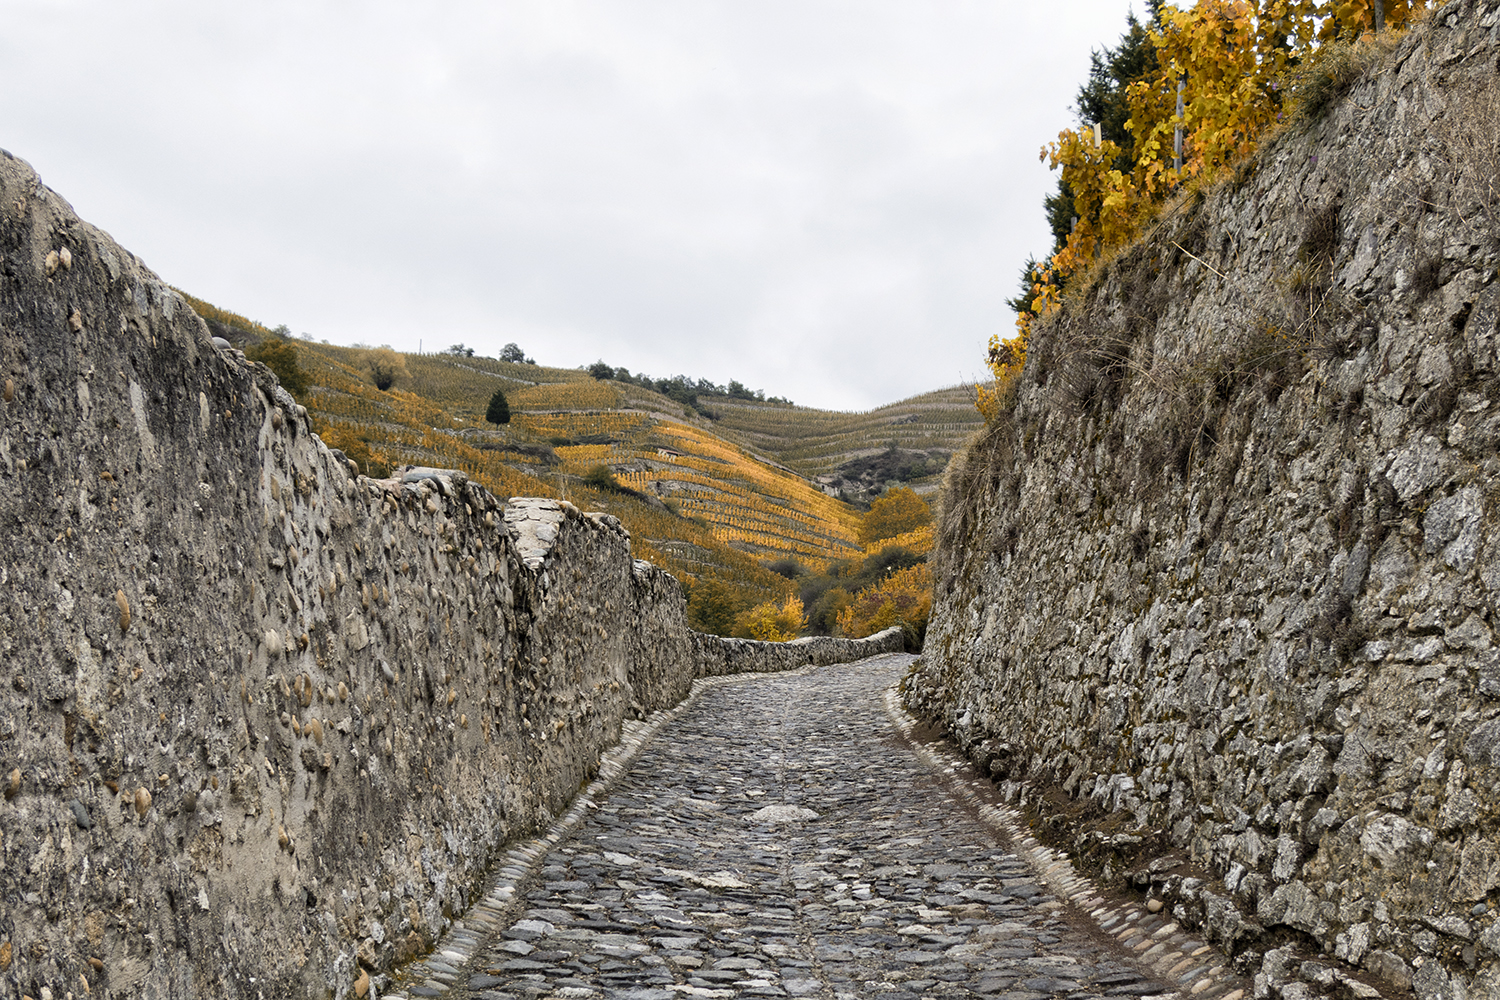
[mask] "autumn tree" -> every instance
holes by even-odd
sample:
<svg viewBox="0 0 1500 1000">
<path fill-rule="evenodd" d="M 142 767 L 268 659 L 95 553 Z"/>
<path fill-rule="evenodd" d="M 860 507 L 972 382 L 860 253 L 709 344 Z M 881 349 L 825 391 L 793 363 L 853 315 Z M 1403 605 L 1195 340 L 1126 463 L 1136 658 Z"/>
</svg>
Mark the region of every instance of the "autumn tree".
<svg viewBox="0 0 1500 1000">
<path fill-rule="evenodd" d="M 363 351 L 359 358 L 359 363 L 369 374 L 372 381 L 379 390 L 384 391 L 389 389 L 398 381 L 411 378 L 404 357 L 385 344 L 380 347 Z"/>
<path fill-rule="evenodd" d="M 299 365 L 297 348 L 284 337 L 278 336 L 266 338 L 244 351 L 249 360 L 265 364 L 277 377 L 281 385 L 296 398 L 302 396 L 308 388 L 307 376 Z"/>
<path fill-rule="evenodd" d="M 860 591 L 849 604 L 838 613 L 838 621 L 841 631 L 850 638 L 863 638 L 895 625 L 901 627 L 910 648 L 920 648 L 930 616 L 932 600 L 932 577 L 928 563 L 923 563 L 896 571 L 877 584 Z"/>
<path fill-rule="evenodd" d="M 888 538 L 892 538 L 932 523 L 931 509 L 911 488 L 898 487 L 889 490 L 873 502 L 870 510 L 861 521 L 858 538 L 863 546 Z"/>
<path fill-rule="evenodd" d="M 691 586 L 688 597 L 687 616 L 690 627 L 699 632 L 728 636 L 734 629 L 737 616 L 749 604 L 735 588 L 717 579 L 703 578 Z"/>
<path fill-rule="evenodd" d="M 1157 69 L 1156 53 L 1149 31 L 1160 26 L 1163 0 L 1148 0 L 1150 16 L 1144 25 L 1133 13 L 1127 14 L 1127 28 L 1115 47 L 1105 47 L 1092 53 L 1089 79 L 1080 87 L 1075 103 L 1079 124 L 1091 129 L 1098 123 L 1101 140 L 1114 143 L 1118 150 L 1113 167 L 1128 173 L 1134 166 L 1134 140 L 1129 129 L 1131 113 L 1128 98 L 1128 86 Z M 1058 176 L 1057 190 L 1044 198 L 1044 209 L 1054 241 L 1051 253 L 1061 251 L 1073 229 L 1077 213 L 1073 191 L 1066 176 Z M 1018 313 L 1029 307 L 1037 262 L 1033 259 L 1027 262 L 1022 274 L 1022 295 L 1009 302 Z"/>
<path fill-rule="evenodd" d="M 1095 54 L 1089 80 L 1078 97 L 1079 127 L 1065 130 L 1042 150 L 1042 158 L 1060 172 L 1058 192 L 1048 197 L 1045 208 L 1056 243 L 1044 262 L 1029 261 L 1023 271 L 1021 294 L 1008 301 L 1017 312 L 1017 332 L 1010 340 L 992 336 L 988 361 L 996 385 L 977 387 L 976 405 L 989 421 L 999 414 L 1004 388 L 1019 373 L 1033 321 L 1057 309 L 1068 277 L 1135 238 L 1158 205 L 1184 182 L 1210 178 L 1250 154 L 1267 131 L 1290 115 L 1289 99 L 1314 110 L 1330 91 L 1316 67 L 1331 50 L 1336 56 L 1369 32 L 1405 28 L 1427 5 L 1427 0 L 1203 0 L 1186 10 L 1149 0 L 1151 15 L 1148 26 L 1131 19 L 1118 47 Z"/>
<path fill-rule="evenodd" d="M 796 638 L 807 626 L 807 619 L 802 601 L 797 594 L 788 595 L 780 604 L 774 601 L 764 602 L 743 613 L 737 621 L 737 630 L 751 638 L 763 641 L 784 642 Z"/>
</svg>

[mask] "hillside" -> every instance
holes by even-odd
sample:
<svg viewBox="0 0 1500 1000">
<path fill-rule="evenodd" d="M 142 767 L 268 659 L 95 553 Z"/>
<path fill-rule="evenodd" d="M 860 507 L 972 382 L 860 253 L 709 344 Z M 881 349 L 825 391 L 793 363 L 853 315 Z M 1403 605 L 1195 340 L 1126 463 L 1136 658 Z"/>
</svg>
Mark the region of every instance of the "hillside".
<svg viewBox="0 0 1500 1000">
<path fill-rule="evenodd" d="M 793 593 L 793 583 L 767 566 L 792 560 L 811 572 L 868 555 L 857 539 L 861 509 L 831 493 L 866 499 L 895 481 L 933 490 L 948 457 L 980 420 L 960 389 L 932 393 L 863 414 L 843 414 L 773 403 L 707 397 L 690 407 L 634 383 L 596 379 L 585 372 L 447 353 L 398 356 L 403 373 L 387 391 L 371 383 L 368 350 L 289 340 L 307 384 L 300 396 L 322 438 L 375 476 L 403 464 L 458 468 L 498 495 L 555 497 L 618 517 L 631 533 L 635 555 L 673 572 L 688 589 L 692 613 L 699 584 L 713 581 L 714 600 L 739 610 Z M 216 333 L 247 349 L 273 335 L 261 325 L 188 296 Z M 488 424 L 484 414 L 497 388 L 506 395 L 512 419 L 503 425 Z M 723 617 L 702 612 L 695 623 L 723 629 Z M 931 545 L 929 532 L 905 542 L 923 551 Z"/>
<path fill-rule="evenodd" d="M 846 413 L 746 400 L 713 398 L 705 402 L 716 432 L 756 452 L 770 456 L 835 495 L 842 494 L 852 500 L 866 501 L 890 481 L 904 481 L 923 493 L 935 490 L 949 459 L 982 424 L 971 386 L 956 386 L 919 395 L 863 413 Z"/>
</svg>

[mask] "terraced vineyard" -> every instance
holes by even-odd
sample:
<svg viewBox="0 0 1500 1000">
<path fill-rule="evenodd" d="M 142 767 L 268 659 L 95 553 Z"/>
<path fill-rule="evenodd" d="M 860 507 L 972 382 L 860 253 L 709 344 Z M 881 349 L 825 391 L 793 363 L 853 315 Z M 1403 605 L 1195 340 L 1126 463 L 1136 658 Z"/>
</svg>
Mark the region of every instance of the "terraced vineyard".
<svg viewBox="0 0 1500 1000">
<path fill-rule="evenodd" d="M 654 428 L 653 439 L 666 442 L 650 453 L 638 447 L 625 457 L 623 480 L 633 488 L 675 501 L 680 512 L 712 523 L 717 539 L 767 558 L 794 557 L 802 564 L 821 568 L 832 558 L 845 558 L 860 552 L 854 539 L 859 517 L 857 510 L 812 488 L 800 477 L 751 458 L 743 450 L 702 429 L 675 422 L 659 421 Z"/>
<path fill-rule="evenodd" d="M 827 497 L 792 474 L 767 466 L 688 421 L 707 422 L 663 397 L 640 399 L 641 390 L 596 380 L 579 372 L 438 355 L 403 357 L 410 376 L 385 392 L 375 389 L 358 365 L 357 350 L 295 341 L 310 387 L 301 397 L 325 441 L 359 459 L 375 475 L 405 463 L 459 468 L 500 496 L 552 496 L 618 516 L 630 531 L 635 554 L 671 571 L 689 585 L 711 578 L 730 588 L 742 604 L 783 598 L 792 583 L 765 568 L 765 562 L 790 555 L 811 566 L 860 552 L 854 540 L 858 511 Z M 496 387 L 506 391 L 512 410 L 511 423 L 500 427 L 483 423 L 483 414 Z M 584 481 L 598 465 L 609 468 L 624 488 L 617 490 Z"/>
<path fill-rule="evenodd" d="M 863 488 L 856 486 L 860 477 L 852 472 L 850 464 L 894 451 L 899 457 L 897 468 L 925 455 L 931 472 L 908 477 L 920 493 L 934 489 L 949 456 L 982 426 L 982 419 L 974 406 L 972 386 L 957 386 L 930 392 L 862 413 L 846 413 L 752 401 L 713 398 L 706 406 L 714 417 L 714 431 L 753 452 L 765 455 L 823 487 L 861 494 L 889 478 L 875 473 L 864 477 Z"/>
<path fill-rule="evenodd" d="M 937 455 L 928 481 L 980 421 L 964 390 L 942 390 L 858 415 L 718 397 L 701 398 L 698 410 L 632 383 L 595 379 L 585 372 L 448 354 L 398 356 L 404 371 L 385 392 L 372 385 L 365 350 L 291 340 L 309 387 L 301 395 L 322 438 L 376 476 L 405 464 L 459 468 L 499 496 L 549 496 L 615 515 L 630 529 L 635 554 L 671 571 L 691 589 L 707 580 L 731 591 L 739 605 L 786 597 L 794 584 L 766 567 L 789 558 L 816 572 L 835 562 L 870 555 L 857 541 L 860 509 L 835 497 L 839 466 L 894 446 L 907 452 Z M 271 332 L 234 314 L 190 298 L 217 333 L 249 347 Z M 496 388 L 505 391 L 512 418 L 505 426 L 486 423 L 483 415 Z M 931 547 L 931 529 L 904 542 L 921 552 Z"/>
</svg>

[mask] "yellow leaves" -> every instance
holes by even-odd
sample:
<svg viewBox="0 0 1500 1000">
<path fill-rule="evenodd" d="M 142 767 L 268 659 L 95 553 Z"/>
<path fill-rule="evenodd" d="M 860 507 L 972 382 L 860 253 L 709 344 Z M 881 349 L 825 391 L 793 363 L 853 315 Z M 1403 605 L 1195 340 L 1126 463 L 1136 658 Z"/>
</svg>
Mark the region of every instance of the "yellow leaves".
<svg viewBox="0 0 1500 1000">
<path fill-rule="evenodd" d="M 565 471 L 579 476 L 586 470 L 598 465 L 611 462 L 613 446 L 607 445 L 582 445 L 557 447 L 556 452 L 563 459 Z"/>
<path fill-rule="evenodd" d="M 1125 179 L 1119 170 L 1111 170 L 1106 178 L 1106 194 L 1102 202 L 1103 209 L 1107 211 L 1115 211 L 1125 206 L 1128 202 L 1128 196 L 1124 189 Z"/>
<path fill-rule="evenodd" d="M 932 523 L 931 508 L 912 490 L 905 487 L 898 487 L 889 490 L 874 501 L 861 523 L 859 533 L 860 544 L 867 546 L 873 543 L 915 530 Z"/>
<path fill-rule="evenodd" d="M 1289 34 L 1278 18 L 1263 19 L 1249 0 L 1204 0 L 1191 9 L 1165 11 L 1161 30 L 1152 34 L 1160 69 L 1156 76 L 1130 84 L 1131 130 L 1137 141 L 1136 182 L 1153 198 L 1182 179 L 1215 170 L 1247 153 L 1255 138 L 1272 122 L 1280 106 L 1280 95 L 1272 85 L 1280 70 L 1280 52 Z M 1167 141 L 1180 127 L 1184 134 L 1183 168 L 1180 173 L 1161 165 L 1176 145 Z M 1180 117 L 1175 109 L 1180 85 L 1184 108 Z M 1282 43 L 1271 43 L 1266 32 L 1279 33 Z"/>
<path fill-rule="evenodd" d="M 1064 278 L 1092 260 L 1100 253 L 1110 250 L 1134 237 L 1140 197 L 1135 181 L 1115 167 L 1122 151 L 1118 144 L 1108 139 L 1096 144 L 1091 127 L 1059 132 L 1058 140 L 1043 148 L 1043 156 L 1053 168 L 1061 168 L 1063 181 L 1071 191 L 1078 221 L 1062 250 L 1056 253 L 1039 279 L 1038 290 L 1052 277 Z M 1045 315 L 1055 302 L 1055 297 L 1038 301 L 1033 306 L 1033 314 Z"/>
<path fill-rule="evenodd" d="M 1037 271 L 1032 308 L 1018 315 L 1017 325 L 1023 345 L 1034 321 L 1057 308 L 1060 283 L 1110 251 L 1133 241 L 1155 205 L 1186 180 L 1211 177 L 1252 153 L 1258 140 L 1286 114 L 1287 78 L 1293 67 L 1308 64 L 1320 46 L 1373 28 L 1373 0 L 1201 0 L 1188 9 L 1164 7 L 1159 29 L 1150 32 L 1158 70 L 1126 87 L 1134 160 L 1127 174 L 1116 165 L 1121 151 L 1114 142 L 1094 143 L 1093 127 L 1065 130 L 1041 154 L 1072 192 L 1077 222 L 1061 248 Z M 1385 27 L 1403 29 L 1427 8 L 1426 0 L 1385 0 Z M 979 389 L 976 405 L 989 421 L 998 413 L 1004 392 L 998 387 Z M 1178 132 L 1182 148 L 1180 168 L 1176 163 Z M 998 380 L 1007 373 L 992 365 Z"/>
<path fill-rule="evenodd" d="M 1019 363 L 998 370 L 994 381 L 989 387 L 979 383 L 975 387 L 976 398 L 973 404 L 987 423 L 993 423 L 1007 409 L 1022 371 L 1022 367 Z M 1022 329 L 1022 336 L 1008 343 L 1021 342 L 1021 355 L 1024 359 L 1024 340 L 1029 334 L 1029 323 Z"/>
<path fill-rule="evenodd" d="M 975 386 L 976 392 L 975 406 L 987 423 L 992 423 L 1003 413 L 1002 394 L 998 387 L 987 387 L 980 384 Z"/>
<path fill-rule="evenodd" d="M 600 434 L 625 436 L 634 433 L 649 420 L 644 415 L 607 412 L 577 412 L 552 414 L 546 413 L 513 413 L 512 424 L 526 433 L 545 439 L 561 438 L 572 439 Z"/>
<path fill-rule="evenodd" d="M 763 602 L 740 616 L 737 625 L 753 639 L 774 642 L 785 642 L 795 638 L 808 626 L 802 599 L 794 594 L 786 597 L 779 607 L 775 601 Z"/>
<path fill-rule="evenodd" d="M 1027 342 L 1024 336 L 1003 340 L 996 334 L 990 338 L 987 356 L 987 364 L 996 379 L 1002 378 L 1012 369 L 1024 366 Z"/>
<path fill-rule="evenodd" d="M 507 389 L 508 399 L 513 409 L 527 410 L 564 409 L 615 409 L 621 405 L 621 392 L 615 383 L 586 377 L 578 380 L 558 383 L 546 383 L 526 387 L 512 393 Z"/>
<path fill-rule="evenodd" d="M 838 618 L 839 627 L 847 637 L 862 638 L 897 624 L 919 639 L 925 631 L 930 614 L 932 601 L 932 578 L 929 566 L 925 562 L 893 573 L 880 583 L 860 591 L 851 603 L 840 612 Z"/>
<path fill-rule="evenodd" d="M 804 565 L 820 565 L 854 552 L 858 514 L 846 504 L 815 489 L 799 477 L 755 460 L 744 452 L 699 429 L 664 420 L 654 425 L 653 438 L 629 445 L 619 444 L 613 462 L 635 467 L 621 475 L 621 481 L 633 489 L 665 497 L 680 514 L 707 528 L 716 542 L 768 558 L 793 557 Z M 563 455 L 572 449 L 558 449 Z"/>
<path fill-rule="evenodd" d="M 922 526 L 891 537 L 873 542 L 866 546 L 864 552 L 867 557 L 875 554 L 882 549 L 891 546 L 898 546 L 909 549 L 918 555 L 926 555 L 932 551 L 935 541 L 935 529 L 933 524 L 929 523 Z"/>
</svg>

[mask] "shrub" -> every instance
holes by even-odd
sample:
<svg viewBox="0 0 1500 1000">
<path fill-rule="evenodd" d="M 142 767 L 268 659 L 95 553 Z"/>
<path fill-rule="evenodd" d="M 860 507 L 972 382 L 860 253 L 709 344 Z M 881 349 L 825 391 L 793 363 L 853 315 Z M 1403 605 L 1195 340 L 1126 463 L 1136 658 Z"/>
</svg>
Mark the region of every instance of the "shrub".
<svg viewBox="0 0 1500 1000">
<path fill-rule="evenodd" d="M 907 569 L 926 561 L 923 555 L 904 546 L 888 545 L 867 558 L 860 569 L 860 577 L 864 579 L 879 578 L 896 571 Z"/>
<path fill-rule="evenodd" d="M 496 389 L 489 402 L 486 414 L 487 422 L 498 425 L 510 423 L 510 411 L 508 402 L 502 390 Z"/>
<path fill-rule="evenodd" d="M 775 601 L 767 601 L 742 614 L 737 621 L 737 629 L 752 638 L 763 641 L 784 642 L 796 638 L 807 626 L 807 619 L 801 599 L 795 594 L 787 596 L 779 606 Z"/>
<path fill-rule="evenodd" d="M 931 523 L 932 515 L 928 505 L 911 488 L 899 487 L 890 490 L 872 503 L 870 510 L 861 522 L 858 537 L 862 545 L 903 534 Z"/>
<path fill-rule="evenodd" d="M 303 396 L 308 386 L 307 377 L 299 365 L 296 347 L 282 337 L 268 337 L 245 351 L 247 359 L 265 364 L 277 377 L 281 385 L 295 397 Z"/>
<path fill-rule="evenodd" d="M 794 580 L 805 573 L 806 569 L 795 559 L 789 557 L 776 560 L 768 564 L 767 568 L 771 571 L 790 580 Z"/>
<path fill-rule="evenodd" d="M 920 648 L 925 635 L 932 603 L 932 577 L 928 565 L 924 563 L 891 574 L 879 584 L 861 591 L 837 618 L 843 633 L 852 638 L 863 638 L 896 624 L 901 627 L 910 648 Z"/>
<path fill-rule="evenodd" d="M 843 586 L 833 586 L 823 592 L 811 606 L 808 616 L 810 629 L 820 634 L 831 634 L 837 625 L 839 616 L 853 601 L 852 595 Z"/>
<path fill-rule="evenodd" d="M 374 385 L 383 392 L 389 389 L 399 380 L 411 378 L 403 357 L 388 346 L 382 346 L 377 348 L 364 350 L 359 356 L 359 365 L 368 372 Z"/>
<path fill-rule="evenodd" d="M 582 477 L 583 482 L 598 489 L 612 491 L 619 491 L 621 487 L 608 465 L 598 464 L 587 470 Z"/>
</svg>

